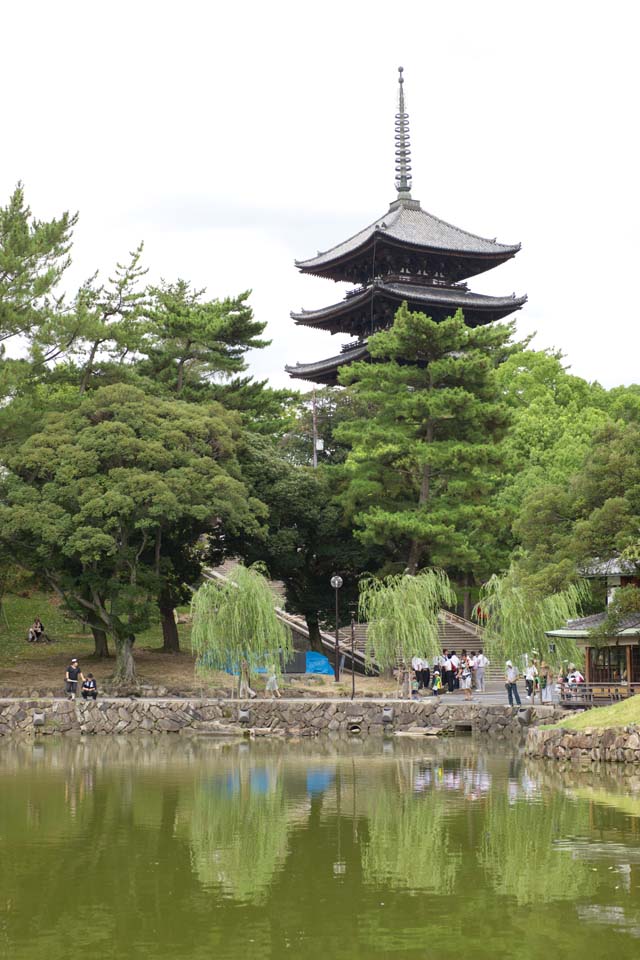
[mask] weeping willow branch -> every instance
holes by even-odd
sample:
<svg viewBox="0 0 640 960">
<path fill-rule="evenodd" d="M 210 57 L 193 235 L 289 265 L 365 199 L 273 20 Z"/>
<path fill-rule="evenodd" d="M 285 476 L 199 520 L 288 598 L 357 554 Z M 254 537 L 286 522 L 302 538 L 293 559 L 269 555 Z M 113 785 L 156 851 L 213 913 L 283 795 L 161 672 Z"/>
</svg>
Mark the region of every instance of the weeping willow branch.
<svg viewBox="0 0 640 960">
<path fill-rule="evenodd" d="M 251 669 L 261 666 L 274 666 L 276 670 L 280 669 L 281 651 L 287 660 L 292 654 L 291 634 L 276 616 L 273 594 L 265 577 L 255 567 L 247 568 L 239 565 L 233 569 L 233 579 L 226 582 L 207 581 L 194 594 L 191 605 L 192 619 L 191 644 L 197 658 L 197 669 L 204 672 L 219 669 L 238 669 L 243 659 L 247 660 Z"/>
<path fill-rule="evenodd" d="M 414 654 L 430 659 L 442 653 L 438 633 L 438 623 L 442 607 L 453 606 L 456 601 L 455 593 L 445 573 L 431 568 L 414 576 L 405 574 L 379 579 L 369 577 L 360 581 L 359 612 L 360 619 L 368 623 L 366 657 L 369 662 L 376 661 L 381 668 L 393 666 L 398 659 L 410 659 Z"/>
<path fill-rule="evenodd" d="M 589 596 L 589 588 L 586 582 L 570 586 L 564 591 L 543 597 L 519 584 L 515 573 L 512 569 L 502 577 L 495 575 L 482 587 L 479 602 L 474 609 L 474 618 L 483 625 L 483 638 L 485 647 L 494 659 L 511 659 L 535 652 L 542 659 L 558 667 L 563 660 L 579 662 L 582 658 L 575 641 L 570 638 L 545 636 L 547 631 L 561 629 L 567 621 L 576 619 L 582 615 L 582 606 Z"/>
</svg>

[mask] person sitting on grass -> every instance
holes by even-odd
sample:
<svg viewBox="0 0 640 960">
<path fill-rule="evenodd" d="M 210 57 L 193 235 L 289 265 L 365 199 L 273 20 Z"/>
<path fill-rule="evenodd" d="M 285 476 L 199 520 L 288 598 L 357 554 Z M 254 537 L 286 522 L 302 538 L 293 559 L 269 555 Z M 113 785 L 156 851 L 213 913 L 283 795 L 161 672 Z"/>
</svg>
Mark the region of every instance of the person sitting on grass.
<svg viewBox="0 0 640 960">
<path fill-rule="evenodd" d="M 43 624 L 39 617 L 36 617 L 29 629 L 28 634 L 28 642 L 38 642 L 45 637 Z"/>
<path fill-rule="evenodd" d="M 86 700 L 90 698 L 95 701 L 97 698 L 97 683 L 92 673 L 88 673 L 87 677 L 83 681 L 81 691 L 83 699 Z"/>
</svg>

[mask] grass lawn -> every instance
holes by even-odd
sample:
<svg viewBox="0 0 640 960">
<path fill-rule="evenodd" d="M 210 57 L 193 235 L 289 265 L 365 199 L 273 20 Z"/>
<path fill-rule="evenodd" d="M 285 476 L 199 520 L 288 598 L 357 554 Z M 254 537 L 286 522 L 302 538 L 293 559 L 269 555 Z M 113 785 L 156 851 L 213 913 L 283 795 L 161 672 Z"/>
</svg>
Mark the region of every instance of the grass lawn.
<svg viewBox="0 0 640 960">
<path fill-rule="evenodd" d="M 65 615 L 54 599 L 46 594 L 34 592 L 28 596 L 5 596 L 0 620 L 0 686 L 39 689 L 48 687 L 58 694 L 61 690 L 66 667 L 72 655 L 78 657 L 83 672 L 93 672 L 99 682 L 106 679 L 113 673 L 113 645 L 110 641 L 111 658 L 106 659 L 93 659 L 94 641 L 88 628 L 83 633 L 81 624 Z M 134 652 L 141 679 L 156 686 L 163 685 L 188 691 L 202 688 L 204 682 L 194 674 L 194 659 L 190 652 L 189 625 L 179 624 L 178 628 L 183 651 L 179 654 L 163 654 L 162 649 L 162 632 L 159 620 L 146 631 L 137 636 Z M 26 643 L 27 630 L 36 616 L 40 616 L 47 634 L 55 642 L 49 643 Z M 212 684 L 228 683 L 227 676 L 214 674 L 211 678 Z"/>
<path fill-rule="evenodd" d="M 587 728 L 598 729 L 604 729 L 627 726 L 633 724 L 640 724 L 640 695 L 634 695 L 625 700 L 608 707 L 599 707 L 590 709 L 563 719 L 553 726 L 574 730 L 583 730 Z"/>
<path fill-rule="evenodd" d="M 0 689 L 22 690 L 61 693 L 66 668 L 72 656 L 77 657 L 84 673 L 93 672 L 99 686 L 112 675 L 114 666 L 113 645 L 110 640 L 110 659 L 93 659 L 94 641 L 89 629 L 83 633 L 79 623 L 63 614 L 55 599 L 48 595 L 35 592 L 26 597 L 9 595 L 5 598 L 0 616 Z M 200 694 L 225 692 L 231 694 L 233 680 L 227 673 L 212 672 L 206 679 L 195 675 L 195 659 L 191 653 L 189 624 L 178 624 L 181 654 L 162 653 L 162 632 L 159 620 L 136 638 L 134 653 L 139 680 L 155 687 L 164 686 L 169 691 Z M 283 678 L 280 688 L 285 696 L 306 694 L 323 697 L 351 696 L 351 675 L 345 672 L 341 683 L 335 684 L 333 678 L 328 676 L 300 679 Z M 383 695 L 396 689 L 395 682 L 382 678 L 356 676 L 356 695 Z M 46 632 L 55 642 L 48 644 L 26 642 L 27 631 L 36 616 L 40 616 Z M 252 685 L 259 693 L 264 690 L 266 677 L 259 675 L 252 678 Z"/>
</svg>

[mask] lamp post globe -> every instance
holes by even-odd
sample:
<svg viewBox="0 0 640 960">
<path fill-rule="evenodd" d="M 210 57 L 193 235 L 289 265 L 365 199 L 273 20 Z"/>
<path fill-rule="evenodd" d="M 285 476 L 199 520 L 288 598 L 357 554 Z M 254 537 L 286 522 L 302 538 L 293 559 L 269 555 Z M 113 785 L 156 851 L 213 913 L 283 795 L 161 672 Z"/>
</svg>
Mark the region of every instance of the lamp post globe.
<svg viewBox="0 0 640 960">
<path fill-rule="evenodd" d="M 339 682 L 340 678 L 340 665 L 339 642 L 339 602 L 338 597 L 340 588 L 343 586 L 343 578 L 337 574 L 331 577 L 330 583 L 335 592 L 335 645 L 334 668 L 334 678 L 335 682 Z"/>
</svg>

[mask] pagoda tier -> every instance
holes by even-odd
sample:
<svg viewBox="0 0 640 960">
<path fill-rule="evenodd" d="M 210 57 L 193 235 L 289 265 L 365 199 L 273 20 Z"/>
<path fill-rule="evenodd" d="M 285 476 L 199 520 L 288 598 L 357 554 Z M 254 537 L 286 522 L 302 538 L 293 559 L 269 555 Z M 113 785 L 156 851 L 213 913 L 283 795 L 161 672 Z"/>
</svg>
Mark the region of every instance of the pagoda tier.
<svg viewBox="0 0 640 960">
<path fill-rule="evenodd" d="M 341 281 L 365 283 L 388 274 L 408 273 L 421 276 L 426 280 L 458 282 L 491 269 L 511 258 L 519 251 L 521 245 L 506 245 L 480 237 L 454 226 L 422 210 L 420 202 L 402 197 L 391 204 L 387 213 L 372 224 L 349 239 L 312 259 L 295 262 L 301 272 Z"/>
<path fill-rule="evenodd" d="M 395 122 L 397 197 L 385 215 L 349 239 L 314 258 L 295 262 L 301 273 L 361 284 L 341 301 L 321 309 L 290 314 L 297 324 L 350 335 L 356 339 L 344 346 L 338 355 L 316 362 L 285 367 L 290 376 L 323 384 L 336 384 L 340 367 L 359 359 L 368 359 L 367 338 L 376 331 L 390 327 L 400 306 L 405 302 L 411 311 L 425 313 L 438 323 L 461 308 L 467 325 L 478 326 L 502 319 L 523 306 L 527 296 L 494 297 L 472 293 L 462 281 L 492 268 L 515 256 L 521 246 L 501 244 L 458 228 L 424 211 L 410 193 L 411 179 L 408 115 L 405 111 L 402 69 L 400 67 L 398 106 Z"/>
<path fill-rule="evenodd" d="M 286 370 L 292 378 L 301 379 L 311 382 L 326 385 L 336 385 L 338 381 L 338 371 L 340 367 L 355 361 L 369 358 L 366 341 L 355 343 L 347 344 L 339 355 L 315 362 L 303 364 L 297 362 L 295 366 L 286 366 Z"/>
<path fill-rule="evenodd" d="M 365 287 L 350 293 L 340 302 L 317 310 L 292 312 L 291 316 L 297 324 L 327 330 L 333 334 L 341 332 L 354 336 L 365 336 L 375 330 L 390 326 L 399 307 L 405 302 L 411 311 L 422 312 L 438 322 L 452 315 L 459 309 L 463 311 L 465 322 L 470 326 L 477 326 L 503 318 L 524 305 L 527 296 L 491 297 L 470 292 L 465 286 L 449 286 L 427 285 L 415 282 L 415 277 L 378 280 Z"/>
</svg>

